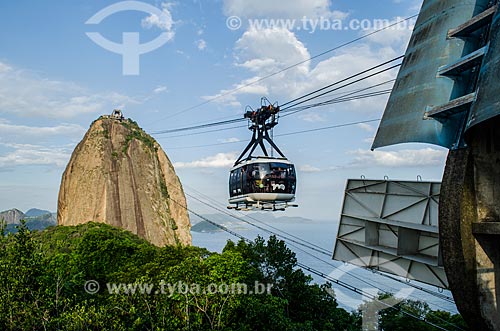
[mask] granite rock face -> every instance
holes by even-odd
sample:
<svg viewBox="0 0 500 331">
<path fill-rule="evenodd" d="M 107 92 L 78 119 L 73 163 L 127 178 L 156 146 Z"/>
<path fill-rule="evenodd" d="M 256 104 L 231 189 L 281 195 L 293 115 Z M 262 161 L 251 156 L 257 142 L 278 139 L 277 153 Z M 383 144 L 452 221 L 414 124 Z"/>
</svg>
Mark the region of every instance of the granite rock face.
<svg viewBox="0 0 500 331">
<path fill-rule="evenodd" d="M 83 139 L 75 149 L 63 175 L 59 193 L 57 218 L 59 225 L 75 225 L 92 221 L 105 223 L 128 230 L 159 246 L 180 244 L 191 245 L 190 223 L 186 205 L 186 201 L 182 186 L 169 159 L 158 143 L 138 126 L 134 121 L 110 116 L 101 116 L 98 120 L 94 121 Z"/>
<path fill-rule="evenodd" d="M 11 209 L 1 212 L 0 213 L 0 221 L 2 220 L 7 224 L 16 224 L 16 225 L 21 223 L 20 221 L 25 218 L 25 214 L 19 210 L 17 209 Z"/>
</svg>

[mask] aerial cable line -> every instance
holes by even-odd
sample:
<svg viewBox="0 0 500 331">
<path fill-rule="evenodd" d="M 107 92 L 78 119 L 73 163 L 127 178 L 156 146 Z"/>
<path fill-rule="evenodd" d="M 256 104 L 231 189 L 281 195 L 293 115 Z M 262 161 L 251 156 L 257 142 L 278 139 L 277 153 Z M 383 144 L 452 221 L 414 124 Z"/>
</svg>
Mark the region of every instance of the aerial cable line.
<svg viewBox="0 0 500 331">
<path fill-rule="evenodd" d="M 387 308 L 395 309 L 408 316 L 414 318 L 421 320 L 423 322 L 441 330 L 449 331 L 447 329 L 443 328 L 428 321 L 423 318 L 410 313 L 399 307 L 395 307 L 385 303 L 383 301 L 379 301 L 378 296 L 368 293 L 363 290 L 356 287 L 348 283 L 335 278 L 322 272 L 312 268 L 304 264 L 297 261 L 297 266 L 331 282 L 348 289 L 358 294 L 360 294 L 372 300 L 387 306 Z M 210 221 L 209 219 L 185 207 L 189 212 L 197 216 L 203 220 L 229 233 L 238 238 L 250 243 L 253 241 L 241 235 L 236 232 L 231 230 L 226 227 L 215 222 Z M 443 319 L 440 319 L 445 323 L 459 330 L 464 330 L 459 327 Z M 372 284 L 368 283 L 368 285 L 373 286 L 380 290 L 384 293 L 389 293 L 377 287 Z M 350 277 L 356 278 L 356 276 L 349 274 Z M 172 200 L 171 198 L 168 199 Z M 366 281 L 363 282 L 367 283 Z"/>
<path fill-rule="evenodd" d="M 280 105 L 282 107 L 300 100 L 322 91 L 339 84 L 349 80 L 366 73 L 376 69 L 384 66 L 397 60 L 404 58 L 404 55 L 402 55 L 397 57 L 380 64 L 370 68 L 363 71 L 342 79 L 341 80 L 311 92 L 287 102 Z"/>
<path fill-rule="evenodd" d="M 390 279 L 414 288 L 426 293 L 427 294 L 435 296 L 437 298 L 448 302 L 454 304 L 454 300 L 449 300 L 447 296 L 442 296 L 424 288 L 396 279 L 398 278 L 387 277 Z M 378 290 L 383 293 L 389 292 L 376 285 L 374 283 L 380 283 L 372 279 L 371 282 L 369 282 L 361 277 L 351 272 L 344 272 L 350 277 L 355 279 L 372 287 Z M 291 243 L 287 243 L 287 245 L 291 246 L 305 254 L 327 265 L 336 269 L 339 267 L 329 261 L 327 261 Z M 366 269 L 381 276 L 390 276 L 376 270 L 368 268 Z M 410 296 L 417 300 L 421 300 L 421 298 L 410 294 Z M 439 305 L 435 304 L 433 305 L 443 310 L 447 310 Z M 435 316 L 444 322 L 450 325 L 450 323 L 443 319 L 442 320 L 439 316 Z M 383 285 L 391 288 L 395 291 L 395 288 L 387 284 L 383 284 Z M 331 251 L 330 254 L 325 254 L 330 257 L 334 254 Z M 455 325 L 451 324 L 451 325 L 456 327 Z"/>
<path fill-rule="evenodd" d="M 388 29 L 399 24 L 410 20 L 418 16 L 417 14 L 405 18 L 382 28 L 363 35 L 354 39 L 329 49 L 311 57 L 286 67 L 273 73 L 269 74 L 265 76 L 248 83 L 242 85 L 229 91 L 220 94 L 203 102 L 187 108 L 181 110 L 170 115 L 166 116 L 160 119 L 167 119 L 192 110 L 200 107 L 204 105 L 232 94 L 249 86 L 251 86 L 262 81 L 286 71 L 317 58 L 357 42 L 375 34 Z"/>
<path fill-rule="evenodd" d="M 314 99 L 319 99 L 323 100 L 313 104 L 309 104 L 304 106 L 288 108 L 282 112 L 286 113 L 303 107 L 307 108 L 311 108 L 310 105 L 316 106 L 320 106 L 324 104 L 328 104 L 332 101 L 341 100 L 339 99 L 344 99 L 349 96 L 358 97 L 366 95 L 358 93 L 366 91 L 386 84 L 391 83 L 395 80 L 392 79 L 383 83 L 373 85 L 364 88 L 351 91 L 347 93 L 334 93 L 331 95 L 338 95 L 332 99 L 330 95 L 325 95 Z M 393 90 L 391 89 L 386 89 L 384 90 L 379 90 L 375 92 L 385 92 Z M 373 91 L 369 93 L 374 93 Z"/>
<path fill-rule="evenodd" d="M 419 320 L 423 322 L 440 330 L 449 331 L 448 329 L 444 328 L 426 320 L 425 318 L 415 315 L 405 310 L 400 307 L 392 306 L 383 302 L 379 300 L 377 296 L 370 294 L 347 283 L 341 281 L 323 273 L 324 272 L 319 271 L 301 263 L 297 261 L 297 265 L 303 269 L 308 271 L 331 282 L 341 286 L 354 292 L 362 295 L 376 302 L 384 305 L 388 308 L 396 310 L 408 316 Z M 446 323 L 450 325 L 459 330 L 463 330 L 463 329 L 446 321 Z"/>
<path fill-rule="evenodd" d="M 417 285 L 412 283 L 408 282 L 402 280 L 385 273 L 379 271 L 375 269 L 370 269 L 372 272 L 387 278 L 404 284 L 412 287 L 426 293 L 435 297 L 441 299 L 450 303 L 455 304 L 453 298 L 441 293 L 436 293 L 436 292 Z"/>
<path fill-rule="evenodd" d="M 278 231 L 283 233 L 286 235 L 279 234 L 277 233 L 254 224 L 248 221 L 241 217 L 235 215 L 223 209 L 216 207 L 205 202 L 189 194 L 190 197 L 207 206 L 217 211 L 230 217 L 243 222 L 264 231 L 269 234 L 277 236 L 294 243 L 315 251 L 322 254 L 330 256 L 330 253 L 325 249 L 287 232 L 278 229 L 261 221 L 250 216 L 246 215 L 247 217 L 268 227 L 273 228 Z M 297 240 L 293 240 L 288 237 L 294 237 Z M 212 199 L 206 198 L 206 199 L 214 201 Z M 203 195 L 199 191 L 198 194 Z"/>
<path fill-rule="evenodd" d="M 246 125 L 238 125 L 240 126 L 235 126 L 224 128 L 215 129 L 198 132 L 182 134 L 172 136 L 162 137 L 163 138 L 175 138 L 188 136 L 197 135 L 208 133 L 223 131 L 241 128 L 245 128 L 249 126 Z M 152 133 L 152 135 L 156 135 L 156 133 Z"/>
<path fill-rule="evenodd" d="M 187 187 L 209 201 L 213 204 L 209 204 L 187 193 L 187 195 L 201 203 L 221 213 L 241 221 L 266 232 L 266 233 L 271 234 L 284 239 L 286 241 L 290 239 L 285 236 L 294 238 L 304 243 L 300 245 L 329 257 L 333 257 L 333 252 L 323 248 L 322 247 L 273 226 L 265 223 L 249 215 L 244 215 L 246 217 L 275 230 L 282 233 L 286 234 L 286 236 L 281 235 L 268 229 L 264 229 L 244 219 L 226 211 L 226 210 L 215 207 L 214 204 L 220 204 L 215 200 L 191 187 Z M 454 303 L 453 299 L 443 294 L 437 293 L 414 284 L 411 284 L 374 269 L 368 269 L 371 271 L 379 275 L 412 287 L 435 297 L 453 304 Z M 337 268 L 335 265 L 310 253 L 295 245 L 288 243 L 290 245 L 310 256 L 332 267 Z M 366 284 L 374 287 L 383 292 L 386 292 L 384 290 L 351 273 L 347 273 L 352 277 Z"/>
<path fill-rule="evenodd" d="M 277 231 L 284 233 L 285 235 L 280 234 L 256 225 L 242 218 L 235 215 L 205 202 L 197 198 L 190 194 L 185 194 L 197 201 L 221 213 L 236 219 L 242 221 L 267 233 L 275 235 L 288 241 L 300 245 L 324 255 L 331 257 L 334 253 L 310 242 L 279 229 L 263 222 L 253 217 L 246 215 L 248 218 L 260 223 L 267 227 L 272 228 Z M 395 277 L 390 276 L 375 269 L 371 269 L 372 272 L 382 276 L 414 288 L 433 296 L 439 299 L 444 300 L 450 303 L 454 303 L 453 299 L 443 294 L 440 294 L 428 289 L 421 287 L 417 285 L 405 282 Z M 190 187 L 190 189 L 206 199 L 218 205 L 217 201 Z M 310 255 L 319 260 L 329 265 L 333 266 L 331 263 L 314 256 L 295 245 L 288 243 L 291 245 L 302 251 L 306 254 Z M 297 240 L 293 240 L 288 237 L 294 237 Z"/>
<path fill-rule="evenodd" d="M 386 91 L 381 91 L 350 98 L 346 99 L 337 98 L 324 103 L 315 104 L 310 106 L 303 106 L 295 108 L 289 109 L 292 110 L 295 112 L 285 114 L 281 117 L 284 117 L 295 114 L 297 112 L 304 110 L 321 106 L 339 103 L 357 100 L 381 95 L 388 94 L 390 90 L 384 90 Z M 247 127 L 247 125 L 240 125 L 236 126 L 229 127 L 204 131 L 192 133 L 182 134 L 159 138 L 159 139 L 164 138 L 175 138 L 209 133 L 222 131 L 235 129 Z M 243 141 L 237 141 L 233 142 L 226 142 L 211 144 L 193 146 L 179 147 L 174 147 L 169 149 L 180 149 L 189 148 L 206 147 L 224 145 L 226 144 L 243 143 Z M 276 137 L 293 134 L 293 133 L 282 134 L 278 134 L 274 135 Z M 327 129 L 335 127 L 334 125 L 333 127 L 319 128 L 319 130 Z M 359 121 L 352 124 L 360 124 Z M 373 120 L 369 120 L 370 123 Z M 363 121 L 360 123 L 365 123 Z"/>
<path fill-rule="evenodd" d="M 293 132 L 281 134 L 278 136 L 285 136 L 299 134 L 314 132 L 331 129 L 339 128 L 344 127 L 361 124 L 375 122 L 382 120 L 379 118 L 377 119 L 373 119 L 361 121 L 347 123 L 343 124 L 339 124 L 330 126 L 312 129 Z"/>
<path fill-rule="evenodd" d="M 214 126 L 224 125 L 231 124 L 244 121 L 247 120 L 244 118 L 236 118 L 238 119 L 234 119 L 222 121 L 203 124 L 187 127 L 175 129 L 166 130 L 154 132 L 154 134 L 174 133 L 177 132 L 189 130 L 193 130 L 211 127 Z"/>
<path fill-rule="evenodd" d="M 176 132 L 195 130 L 215 126 L 231 124 L 245 121 L 246 119 L 242 117 L 232 119 L 223 121 L 221 121 L 208 123 L 174 129 L 163 130 L 159 131 L 152 132 L 153 135 L 164 134 Z M 285 111 L 290 109 L 305 102 L 310 101 L 335 91 L 337 91 L 343 88 L 373 77 L 395 68 L 402 64 L 398 64 L 382 70 L 381 70 L 348 83 L 331 90 L 322 93 L 313 97 L 303 100 L 285 108 L 281 109 L 281 111 Z M 377 65 L 361 72 L 341 80 L 322 88 L 310 93 L 317 93 L 318 91 L 322 91 L 326 88 L 331 87 L 340 83 L 346 82 L 348 80 L 356 77 L 380 67 L 382 65 Z M 293 100 L 301 99 L 304 97 L 300 97 Z M 284 103 L 289 104 L 294 100 Z M 386 64 L 392 61 L 392 60 L 385 63 Z M 308 92 L 307 96 L 311 95 Z"/>
<path fill-rule="evenodd" d="M 442 327 L 426 320 L 423 317 L 417 316 L 405 310 L 400 307 L 392 306 L 379 300 L 377 295 L 374 295 L 347 283 L 333 277 L 297 261 L 297 266 L 318 276 L 326 280 L 336 284 L 345 288 L 355 293 L 360 294 L 376 302 L 386 306 L 388 308 L 396 310 L 408 316 L 419 320 L 440 330 L 449 331 L 449 330 Z M 224 226 L 212 221 L 206 217 L 202 216 L 202 215 L 195 212 L 186 206 L 178 202 L 170 197 L 168 197 L 169 200 L 175 203 L 201 219 L 234 236 L 248 243 L 252 243 L 251 240 L 236 232 L 231 230 Z M 461 328 L 455 327 L 459 329 Z"/>
<path fill-rule="evenodd" d="M 300 245 L 318 252 L 318 250 L 310 247 L 313 246 L 321 250 L 319 253 L 329 256 L 333 256 L 333 252 L 327 250 L 310 242 L 279 229 L 250 216 L 246 215 L 249 218 L 262 224 L 267 227 L 276 229 L 276 230 L 305 243 Z M 427 289 L 403 281 L 372 268 L 371 271 L 380 275 L 407 285 L 443 300 L 449 301 L 450 303 L 454 303 L 452 299 L 442 294 L 438 294 Z M 289 238 L 267 229 L 265 229 L 245 220 L 242 218 L 227 212 L 226 210 L 222 210 L 195 197 L 189 194 L 187 195 L 215 210 L 260 229 L 268 233 L 285 239 L 286 240 L 290 240 Z M 306 254 L 311 256 L 331 266 L 335 267 L 333 264 L 317 257 L 292 244 L 288 243 Z M 209 201 L 211 201 L 215 204 L 220 204 L 215 200 L 208 196 L 198 191 L 193 188 L 189 188 Z M 384 292 L 382 289 L 356 276 L 351 273 L 347 272 L 351 277 L 359 280 Z M 444 322 L 457 328 L 460 329 L 460 328 L 443 319 L 439 318 Z"/>
<path fill-rule="evenodd" d="M 387 89 L 358 95 L 354 97 L 347 98 L 341 97 L 322 102 L 288 109 L 289 113 L 285 113 L 282 117 L 290 116 L 303 111 L 313 108 L 334 104 L 364 99 L 388 94 L 393 90 Z"/>
<path fill-rule="evenodd" d="M 311 243 L 299 237 L 285 231 L 277 228 L 264 222 L 257 219 L 247 214 L 245 214 L 246 217 L 266 226 L 282 233 L 290 237 L 292 237 L 298 240 L 306 243 L 319 249 L 324 251 L 325 254 L 331 255 L 327 250 L 313 243 Z M 195 192 L 209 201 L 211 201 L 215 204 L 219 204 L 220 206 L 219 202 L 212 198 L 191 187 L 187 187 L 191 190 Z M 228 212 L 225 209 L 224 212 Z M 231 217 L 235 217 L 233 216 L 231 215 Z M 250 225 L 254 226 L 253 224 Z"/>
<path fill-rule="evenodd" d="M 401 63 L 400 63 L 376 72 L 369 75 L 356 80 L 345 84 L 339 87 L 323 92 L 318 95 L 309 98 L 295 103 L 294 104 L 284 108 L 281 110 L 286 110 L 311 100 L 313 100 L 318 97 L 325 95 L 332 92 L 359 82 L 372 77 L 401 66 Z M 287 103 L 288 104 L 291 102 Z"/>
<path fill-rule="evenodd" d="M 242 221 L 267 233 L 272 234 L 287 240 L 288 238 L 270 230 L 263 229 L 250 222 L 249 222 L 244 219 L 226 211 L 226 210 L 215 207 L 214 205 L 220 205 L 219 202 L 191 187 L 187 187 L 209 201 L 213 204 L 209 204 L 191 195 L 188 196 L 209 207 L 238 220 Z M 269 228 L 271 228 L 288 236 L 288 237 L 292 237 L 306 244 L 307 245 L 300 245 L 319 252 L 315 249 L 308 246 L 313 246 L 323 252 L 319 253 L 330 257 L 333 256 L 333 252 L 315 244 L 294 235 L 257 219 L 245 213 L 245 217 L 246 217 L 260 223 Z M 443 294 L 437 293 L 414 284 L 411 284 L 374 269 L 370 269 L 372 272 L 398 282 L 412 287 L 428 294 L 435 296 L 435 297 L 449 302 L 454 303 L 453 299 Z M 292 244 L 290 244 L 305 253 L 333 267 L 337 267 L 332 264 L 315 256 Z M 374 285 L 352 275 L 351 276 L 372 286 Z M 382 291 L 378 286 L 377 288 Z"/>
<path fill-rule="evenodd" d="M 291 246 L 305 254 L 334 268 L 338 268 L 338 266 L 315 255 L 297 246 L 297 243 L 294 241 L 291 242 L 293 243 L 287 242 L 291 240 L 285 236 L 279 234 L 270 230 L 265 229 L 245 220 L 243 217 L 239 217 L 232 214 L 222 209 L 218 208 L 199 199 L 189 194 L 187 195 L 201 203 L 223 214 L 225 214 L 237 220 L 241 221 L 266 232 L 267 233 L 282 238 Z M 293 237 L 301 241 L 306 243 L 307 245 L 299 244 L 311 250 L 318 252 L 316 249 L 309 246 L 313 246 L 321 250 L 319 253 L 331 257 L 334 253 L 325 249 L 310 242 L 279 229 L 263 222 L 249 215 L 245 215 L 246 217 L 262 224 L 270 228 L 272 228 L 280 232 L 287 234 L 288 237 Z M 374 284 L 367 281 L 358 276 L 351 273 L 346 273 L 351 277 L 357 280 L 375 288 L 382 292 L 387 292 L 380 287 L 374 285 Z M 218 202 L 211 198 L 192 188 L 189 188 L 212 203 L 218 204 Z"/>
<path fill-rule="evenodd" d="M 395 79 L 391 79 L 386 81 L 385 82 L 370 86 L 370 87 L 359 89 L 355 89 L 348 91 L 340 91 L 336 93 L 333 93 L 330 95 L 341 95 L 345 96 L 359 92 L 383 85 L 391 83 L 395 81 Z M 213 119 L 213 121 L 234 119 L 234 117 L 232 116 L 223 116 L 225 117 L 220 117 Z M 318 99 L 324 99 L 331 98 L 331 96 L 328 95 L 324 96 L 318 97 Z M 198 125 L 207 124 L 204 122 L 199 123 L 193 124 L 193 126 Z M 243 116 L 244 114 L 245 113 L 241 112 L 236 115 Z"/>
<path fill-rule="evenodd" d="M 293 108 L 290 108 L 283 112 L 286 114 L 281 116 L 283 117 L 288 116 L 301 111 L 312 108 L 331 104 L 340 103 L 362 99 L 386 94 L 390 93 L 391 90 L 383 90 L 365 94 L 357 95 L 347 98 L 343 96 L 328 100 L 320 103 Z M 200 129 L 223 125 L 233 124 L 241 122 L 246 121 L 245 117 L 236 119 L 225 121 L 220 122 L 208 123 L 201 125 L 180 128 L 153 132 L 152 135 L 167 134 Z M 202 133 L 216 132 L 225 129 L 217 129 L 215 130 L 203 131 Z M 246 125 L 234 126 L 236 127 L 224 128 L 227 129 L 238 128 L 242 127 L 246 127 Z M 186 135 L 178 135 L 174 136 L 169 137 L 175 137 L 184 136 Z"/>
<path fill-rule="evenodd" d="M 301 107 L 293 108 L 286 110 L 289 111 L 280 117 L 285 117 L 313 108 L 334 104 L 358 100 L 389 94 L 393 90 L 389 89 L 388 90 L 384 90 L 372 92 L 355 96 L 356 97 L 347 98 L 341 97 L 322 102 L 314 104 L 302 106 Z"/>
<path fill-rule="evenodd" d="M 284 233 L 289 237 L 293 237 L 306 244 L 300 244 L 300 245 L 330 257 L 333 256 L 333 252 L 312 243 L 287 232 L 279 229 L 263 222 L 249 215 L 244 215 L 247 217 L 277 231 Z M 266 232 L 266 233 L 271 234 L 284 239 L 285 241 L 290 239 L 285 236 L 267 229 L 264 229 L 244 219 L 226 211 L 226 210 L 218 208 L 213 205 L 200 200 L 192 195 L 188 194 L 187 195 L 201 203 L 221 213 L 241 221 Z M 413 284 L 408 283 L 394 277 L 390 276 L 375 269 L 369 269 L 373 272 L 390 279 L 407 285 L 443 300 L 453 303 L 455 302 L 451 299 L 443 294 L 436 293 L 432 291 Z M 289 243 L 290 245 L 295 247 L 306 254 L 333 267 L 337 267 L 329 262 L 315 256 L 294 245 Z M 191 187 L 188 188 L 194 191 L 199 195 L 210 201 L 214 204 L 219 204 L 217 201 L 198 191 Z M 384 292 L 383 290 L 364 280 L 357 277 L 357 276 L 350 274 L 350 276 L 378 289 Z M 315 248 L 308 247 L 313 245 Z M 322 250 L 320 252 L 316 249 Z"/>
<path fill-rule="evenodd" d="M 304 106 L 296 108 L 290 109 L 294 111 L 293 113 L 286 114 L 281 117 L 292 115 L 303 110 L 321 106 L 357 100 L 387 94 L 391 91 L 386 89 L 385 91 L 381 91 L 350 98 L 339 98 L 331 100 L 326 103 L 322 103 L 309 106 Z M 247 125 L 240 125 L 224 128 L 216 129 L 193 133 L 183 134 L 165 137 L 166 138 L 174 138 L 215 132 L 240 128 L 247 127 Z M 199 147 L 210 146 L 214 146 L 235 143 L 239 143 L 240 141 L 236 142 L 227 142 L 205 145 L 200 145 Z M 285 134 L 279 134 L 273 135 L 276 137 L 293 134 L 294 133 L 289 133 Z M 355 122 L 352 124 L 359 124 L 359 122 Z M 151 133 L 155 135 L 160 133 Z M 330 126 L 325 128 L 331 128 Z M 186 128 L 184 131 L 188 131 Z M 174 148 L 177 149 L 182 149 L 180 148 Z M 199 146 L 192 146 L 197 147 Z"/>
<path fill-rule="evenodd" d="M 222 210 L 203 201 L 202 200 L 197 198 L 190 194 L 186 193 L 184 193 L 188 196 L 197 201 L 218 211 L 226 215 L 231 217 L 248 224 L 268 233 L 271 234 L 281 237 L 293 243 L 306 247 L 319 253 L 325 254 L 329 254 L 328 253 L 324 251 L 325 250 L 309 246 L 306 244 L 300 242 L 300 241 L 287 237 L 283 235 L 277 234 L 273 232 L 272 231 L 258 225 L 252 223 L 244 219 L 234 215 L 224 210 Z"/>
<path fill-rule="evenodd" d="M 341 96 L 339 95 L 345 96 L 361 92 L 370 89 L 380 86 L 395 82 L 396 79 L 390 79 L 388 80 L 368 87 L 352 89 L 348 91 L 339 91 L 335 93 L 332 93 L 329 95 L 322 96 L 317 98 L 319 100 L 323 100 L 329 98 L 333 96 Z"/>
<path fill-rule="evenodd" d="M 355 125 L 368 123 L 380 121 L 382 119 L 378 118 L 376 119 L 372 119 L 360 121 L 346 123 L 317 128 L 286 133 L 278 134 L 274 136 L 276 137 L 294 135 L 325 130 L 338 128 L 351 126 Z M 193 146 L 171 147 L 166 148 L 170 150 L 177 149 L 182 149 L 197 148 L 210 147 L 223 145 L 230 144 L 243 143 L 247 143 L 244 141 L 236 141 L 232 142 L 226 142 L 211 144 L 197 145 Z M 173 138 L 171 137 L 164 137 L 167 138 Z M 219 131 L 218 129 L 213 131 Z M 179 137 L 178 135 L 173 137 Z M 230 128 L 225 128 L 228 129 Z M 222 130 L 224 129 L 219 129 Z M 205 133 L 207 132 L 202 132 Z"/>
<path fill-rule="evenodd" d="M 384 82 L 369 86 L 364 88 L 358 89 L 343 93 L 344 92 L 336 93 L 337 95 L 342 94 L 342 95 L 334 98 L 323 101 L 313 104 L 306 105 L 295 108 L 289 108 L 283 111 L 286 115 L 280 116 L 283 117 L 291 115 L 287 112 L 290 112 L 304 108 L 307 109 L 320 106 L 327 105 L 333 103 L 337 103 L 334 101 L 337 101 L 353 95 L 357 97 L 366 96 L 364 95 L 358 95 L 358 93 L 370 90 L 376 87 L 379 87 L 391 83 L 395 81 L 395 79 L 391 79 Z M 373 92 L 374 93 L 390 92 L 391 90 L 390 88 L 385 90 Z M 322 96 L 317 99 L 324 99 L 330 96 Z"/>
</svg>

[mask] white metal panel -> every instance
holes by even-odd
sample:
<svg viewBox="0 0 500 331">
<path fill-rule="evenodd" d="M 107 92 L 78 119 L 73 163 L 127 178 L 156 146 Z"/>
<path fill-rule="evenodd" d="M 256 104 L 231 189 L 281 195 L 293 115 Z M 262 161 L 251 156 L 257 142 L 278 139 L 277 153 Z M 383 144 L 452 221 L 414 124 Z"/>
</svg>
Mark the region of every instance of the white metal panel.
<svg viewBox="0 0 500 331">
<path fill-rule="evenodd" d="M 345 195 L 333 258 L 342 261 L 368 268 L 373 268 L 390 273 L 445 288 L 448 286 L 444 270 L 439 264 L 438 210 L 440 183 L 436 182 L 351 179 L 347 181 Z"/>
</svg>

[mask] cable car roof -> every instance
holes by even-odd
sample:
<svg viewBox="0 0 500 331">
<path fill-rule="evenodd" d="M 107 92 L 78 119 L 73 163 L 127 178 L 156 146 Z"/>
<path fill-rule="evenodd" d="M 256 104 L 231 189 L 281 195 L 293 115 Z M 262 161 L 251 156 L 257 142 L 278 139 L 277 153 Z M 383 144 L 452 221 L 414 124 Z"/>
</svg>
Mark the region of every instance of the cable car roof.
<svg viewBox="0 0 500 331">
<path fill-rule="evenodd" d="M 291 163 L 287 158 L 280 158 L 270 157 L 260 156 L 258 157 L 253 157 L 250 159 L 244 160 L 239 163 L 232 168 L 231 167 L 231 171 L 235 169 L 239 168 L 245 165 L 255 164 L 264 163 L 283 163 L 289 165 L 293 165 L 292 161 Z"/>
</svg>

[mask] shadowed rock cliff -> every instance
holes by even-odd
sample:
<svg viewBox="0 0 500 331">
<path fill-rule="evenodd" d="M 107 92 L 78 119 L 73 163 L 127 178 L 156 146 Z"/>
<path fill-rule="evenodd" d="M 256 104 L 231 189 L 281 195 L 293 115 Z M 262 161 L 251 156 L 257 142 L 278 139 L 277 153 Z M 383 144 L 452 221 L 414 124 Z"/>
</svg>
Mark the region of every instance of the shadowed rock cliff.
<svg viewBox="0 0 500 331">
<path fill-rule="evenodd" d="M 0 213 L 0 221 L 2 221 L 2 220 L 7 224 L 20 224 L 20 221 L 25 218 L 25 214 L 20 211 L 21 210 L 15 209 L 11 209 L 1 212 Z"/>
<path fill-rule="evenodd" d="M 74 225 L 93 221 L 105 223 L 128 230 L 159 246 L 176 244 L 191 245 L 189 216 L 185 208 L 186 199 L 180 182 L 169 159 L 156 141 L 146 133 L 133 121 L 106 116 L 102 116 L 93 123 L 83 139 L 76 147 L 63 175 L 58 200 L 58 225 Z"/>
</svg>

